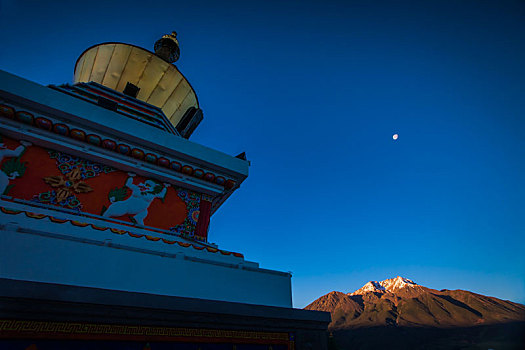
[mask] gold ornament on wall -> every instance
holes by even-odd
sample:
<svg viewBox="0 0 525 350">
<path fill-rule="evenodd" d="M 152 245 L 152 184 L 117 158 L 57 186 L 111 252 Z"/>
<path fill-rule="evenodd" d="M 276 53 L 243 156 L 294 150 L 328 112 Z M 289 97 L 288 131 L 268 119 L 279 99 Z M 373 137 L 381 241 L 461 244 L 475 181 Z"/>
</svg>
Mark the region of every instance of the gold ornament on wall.
<svg viewBox="0 0 525 350">
<path fill-rule="evenodd" d="M 75 168 L 69 173 L 65 176 L 53 176 L 45 177 L 44 181 L 52 187 L 57 189 L 56 191 L 57 201 L 60 202 L 66 199 L 74 193 L 87 193 L 93 191 L 91 187 L 83 181 L 81 181 L 81 173 L 79 168 Z"/>
</svg>

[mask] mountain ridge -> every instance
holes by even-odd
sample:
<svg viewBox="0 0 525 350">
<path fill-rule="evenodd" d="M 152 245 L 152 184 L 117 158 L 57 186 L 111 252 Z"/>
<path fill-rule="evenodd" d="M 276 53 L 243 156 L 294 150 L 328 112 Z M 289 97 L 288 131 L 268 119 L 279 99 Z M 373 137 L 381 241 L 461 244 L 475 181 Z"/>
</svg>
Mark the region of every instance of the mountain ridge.
<svg viewBox="0 0 525 350">
<path fill-rule="evenodd" d="M 368 282 L 361 288 L 351 293 L 346 293 L 334 291 L 320 297 L 308 305 L 305 309 L 331 312 L 332 320 L 329 326 L 329 330 L 340 330 L 367 327 L 387 326 L 392 327 L 427 327 L 440 328 L 463 327 L 525 321 L 525 306 L 520 304 L 463 290 L 436 290 L 422 286 L 409 279 L 398 276 L 395 278 Z"/>
</svg>

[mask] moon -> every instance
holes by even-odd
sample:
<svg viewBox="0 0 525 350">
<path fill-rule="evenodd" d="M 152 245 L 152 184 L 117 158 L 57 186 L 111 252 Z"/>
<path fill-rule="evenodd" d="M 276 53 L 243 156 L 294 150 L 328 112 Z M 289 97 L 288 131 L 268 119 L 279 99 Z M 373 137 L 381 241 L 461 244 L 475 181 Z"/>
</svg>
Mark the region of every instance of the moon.
<svg viewBox="0 0 525 350">
<path fill-rule="evenodd" d="M 397 140 L 399 136 L 397 133 L 395 134 L 393 134 L 392 138 L 393 140 Z"/>
</svg>

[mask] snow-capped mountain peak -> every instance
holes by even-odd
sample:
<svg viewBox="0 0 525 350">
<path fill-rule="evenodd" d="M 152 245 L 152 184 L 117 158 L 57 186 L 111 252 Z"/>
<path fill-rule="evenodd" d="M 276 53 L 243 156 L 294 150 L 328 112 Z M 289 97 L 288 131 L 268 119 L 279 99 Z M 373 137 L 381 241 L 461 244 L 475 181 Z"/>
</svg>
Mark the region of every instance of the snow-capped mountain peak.
<svg viewBox="0 0 525 350">
<path fill-rule="evenodd" d="M 371 292 L 380 291 L 384 291 L 385 289 L 379 282 L 375 281 L 369 281 L 371 282 L 367 282 L 360 290 L 360 291 L 365 292 L 373 291 Z"/>
<path fill-rule="evenodd" d="M 382 282 L 372 281 L 368 282 L 361 288 L 352 293 L 348 293 L 348 295 L 361 295 L 367 292 L 377 292 L 382 293 L 389 292 L 393 293 L 402 289 L 409 288 L 419 287 L 419 285 L 409 279 L 398 276 L 396 278 L 388 279 L 381 281 Z"/>
<path fill-rule="evenodd" d="M 383 281 L 380 282 L 380 285 L 384 287 L 387 291 L 394 291 L 403 288 L 408 287 L 412 287 L 417 285 L 416 283 L 409 279 L 398 276 L 395 278 L 391 279 L 387 279 Z"/>
<path fill-rule="evenodd" d="M 339 292 L 331 292 L 319 298 L 305 308 L 309 310 L 329 311 L 333 317 L 328 329 L 335 331 L 350 329 L 356 329 L 352 334 L 358 333 L 357 329 L 368 327 L 362 338 L 364 343 L 369 344 L 374 337 L 383 337 L 390 333 L 384 328 L 375 333 L 370 333 L 372 328 L 399 326 L 409 328 L 421 327 L 437 329 L 441 328 L 446 329 L 446 335 L 454 327 L 458 327 L 458 334 L 463 334 L 466 326 L 469 330 L 482 324 L 486 327 L 507 326 L 512 322 L 518 322 L 522 324 L 525 320 L 525 305 L 519 304 L 461 290 L 436 290 L 419 285 L 407 278 L 397 277 L 379 282 L 371 281 L 355 292 L 349 295 Z M 371 346 L 375 348 L 391 348 L 402 339 L 397 336 L 399 331 L 395 331 L 392 343 L 387 346 Z M 420 342 L 432 333 L 425 331 L 424 335 L 418 337 L 416 342 L 420 349 Z M 455 334 L 450 340 L 458 341 Z M 354 343 L 353 336 L 347 340 Z"/>
</svg>

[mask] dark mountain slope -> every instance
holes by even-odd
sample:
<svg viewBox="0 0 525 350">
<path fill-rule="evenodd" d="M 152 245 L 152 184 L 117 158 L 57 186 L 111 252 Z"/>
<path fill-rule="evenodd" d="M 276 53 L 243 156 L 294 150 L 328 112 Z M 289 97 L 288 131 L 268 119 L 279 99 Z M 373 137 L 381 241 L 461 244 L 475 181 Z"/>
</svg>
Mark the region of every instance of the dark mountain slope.
<svg viewBox="0 0 525 350">
<path fill-rule="evenodd" d="M 361 289 L 353 293 L 346 294 L 339 292 L 331 292 L 312 302 L 306 309 L 332 312 L 331 330 L 364 327 L 385 326 L 430 327 L 446 328 L 453 327 L 468 327 L 480 325 L 525 321 L 525 306 L 516 303 L 461 290 L 436 290 L 420 286 L 409 280 L 399 277 L 379 282 L 369 282 Z"/>
<path fill-rule="evenodd" d="M 328 328 L 334 335 L 333 340 L 341 350 L 363 349 L 426 349 L 430 350 L 461 349 L 495 349 L 520 350 L 525 349 L 525 306 L 515 303 L 462 290 L 435 290 L 421 286 L 406 278 L 399 277 L 379 282 L 371 281 L 353 293 L 331 292 L 319 298 L 305 308 L 331 312 L 332 321 Z"/>
</svg>

